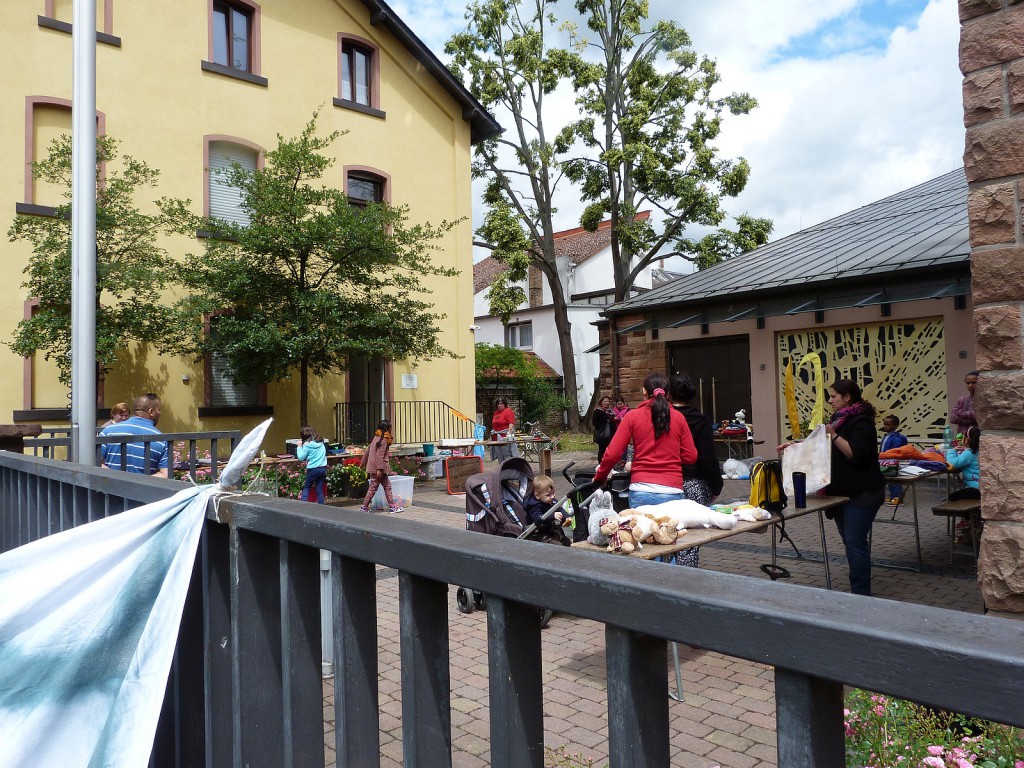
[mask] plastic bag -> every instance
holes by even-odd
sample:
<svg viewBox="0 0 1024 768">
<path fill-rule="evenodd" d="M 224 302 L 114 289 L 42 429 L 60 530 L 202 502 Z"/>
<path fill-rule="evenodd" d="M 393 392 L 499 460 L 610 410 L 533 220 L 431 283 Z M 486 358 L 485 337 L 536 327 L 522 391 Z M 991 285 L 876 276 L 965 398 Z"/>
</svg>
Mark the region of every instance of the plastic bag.
<svg viewBox="0 0 1024 768">
<path fill-rule="evenodd" d="M 789 496 L 794 494 L 792 478 L 793 472 L 804 472 L 806 476 L 806 494 L 815 493 L 828 485 L 831 479 L 831 442 L 824 425 L 818 425 L 804 441 L 792 444 L 783 451 L 782 461 L 784 489 Z"/>
</svg>

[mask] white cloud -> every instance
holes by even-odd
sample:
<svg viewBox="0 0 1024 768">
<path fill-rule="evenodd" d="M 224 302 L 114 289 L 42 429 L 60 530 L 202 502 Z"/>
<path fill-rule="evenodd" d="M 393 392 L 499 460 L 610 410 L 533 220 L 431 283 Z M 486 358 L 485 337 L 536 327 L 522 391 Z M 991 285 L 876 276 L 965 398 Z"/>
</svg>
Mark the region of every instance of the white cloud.
<svg viewBox="0 0 1024 768">
<path fill-rule="evenodd" d="M 963 146 L 961 79 L 957 62 L 959 24 L 954 0 L 932 0 L 914 27 L 893 30 L 884 50 L 849 53 L 825 60 L 787 59 L 747 70 L 719 58 L 725 85 L 752 92 L 762 105 L 750 116 L 731 121 L 720 144 L 727 155 L 745 155 L 752 165 L 752 177 L 747 189 L 729 208 L 775 219 L 777 235 L 786 234 L 886 196 L 954 169 L 961 161 Z"/>
</svg>

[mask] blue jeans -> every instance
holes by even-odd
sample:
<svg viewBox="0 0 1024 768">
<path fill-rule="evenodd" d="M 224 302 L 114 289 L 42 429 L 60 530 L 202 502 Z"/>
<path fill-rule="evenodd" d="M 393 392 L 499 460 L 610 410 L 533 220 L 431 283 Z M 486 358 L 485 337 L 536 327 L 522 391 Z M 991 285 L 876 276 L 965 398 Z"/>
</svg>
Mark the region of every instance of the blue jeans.
<svg viewBox="0 0 1024 768">
<path fill-rule="evenodd" d="M 326 466 L 314 468 L 307 468 L 305 482 L 300 497 L 303 502 L 308 499 L 311 488 L 315 488 L 317 497 L 317 502 L 321 504 L 325 503 L 323 484 L 326 478 L 327 470 Z"/>
<path fill-rule="evenodd" d="M 684 498 L 682 490 L 672 494 L 663 494 L 640 491 L 629 490 L 628 495 L 629 506 L 633 509 L 645 505 L 655 505 L 674 500 L 680 500 Z"/>
<path fill-rule="evenodd" d="M 868 537 L 879 508 L 865 507 L 849 504 L 835 510 L 834 519 L 840 535 L 843 541 L 850 571 L 850 585 L 852 594 L 871 595 L 871 561 L 870 546 Z"/>
</svg>

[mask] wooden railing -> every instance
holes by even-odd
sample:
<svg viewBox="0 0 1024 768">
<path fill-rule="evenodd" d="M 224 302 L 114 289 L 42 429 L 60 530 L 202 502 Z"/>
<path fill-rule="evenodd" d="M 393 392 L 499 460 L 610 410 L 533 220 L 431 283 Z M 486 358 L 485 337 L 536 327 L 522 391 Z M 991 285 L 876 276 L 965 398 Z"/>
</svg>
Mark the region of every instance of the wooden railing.
<svg viewBox="0 0 1024 768">
<path fill-rule="evenodd" d="M 609 755 L 615 768 L 663 767 L 670 764 L 667 641 L 677 641 L 775 667 L 778 765 L 788 768 L 840 768 L 844 765 L 843 684 L 1024 727 L 1024 650 L 1019 622 L 687 568 L 686 578 L 670 579 L 658 564 L 469 533 L 391 516 L 372 517 L 341 509 L 252 496 L 225 498 L 209 510 L 151 765 L 269 768 L 324 765 L 319 582 L 320 550 L 330 551 L 337 766 L 380 765 L 376 566 L 398 569 L 404 763 L 409 766 L 452 766 L 452 732 L 448 604 L 450 583 L 487 594 L 491 764 L 497 768 L 540 768 L 543 763 L 543 669 L 537 604 L 605 624 Z M 14 454 L 0 454 L 0 550 L 168 495 L 183 484 Z"/>
</svg>

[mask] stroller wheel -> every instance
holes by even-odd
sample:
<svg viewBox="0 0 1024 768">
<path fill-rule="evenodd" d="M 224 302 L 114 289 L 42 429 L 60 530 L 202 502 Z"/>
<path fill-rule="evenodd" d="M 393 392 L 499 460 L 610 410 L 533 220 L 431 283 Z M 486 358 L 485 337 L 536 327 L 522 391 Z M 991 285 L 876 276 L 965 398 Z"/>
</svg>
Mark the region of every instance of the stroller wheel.
<svg viewBox="0 0 1024 768">
<path fill-rule="evenodd" d="M 547 627 L 552 617 L 554 612 L 550 609 L 540 609 L 540 626 L 542 630 Z"/>
<path fill-rule="evenodd" d="M 470 591 L 465 588 L 460 587 L 457 591 L 456 596 L 457 606 L 460 611 L 464 613 L 472 613 L 474 609 Z"/>
<path fill-rule="evenodd" d="M 477 610 L 486 610 L 486 597 L 485 593 L 473 591 L 473 599 L 474 605 Z"/>
</svg>

